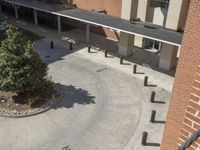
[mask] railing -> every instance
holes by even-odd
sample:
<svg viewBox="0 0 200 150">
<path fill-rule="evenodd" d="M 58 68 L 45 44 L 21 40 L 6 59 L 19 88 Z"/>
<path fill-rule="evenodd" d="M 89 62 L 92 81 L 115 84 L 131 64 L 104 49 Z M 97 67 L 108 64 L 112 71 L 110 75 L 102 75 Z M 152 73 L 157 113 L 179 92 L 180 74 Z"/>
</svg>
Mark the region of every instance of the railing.
<svg viewBox="0 0 200 150">
<path fill-rule="evenodd" d="M 189 137 L 185 142 L 186 143 L 183 143 L 181 147 L 180 146 L 178 150 L 185 150 L 191 146 L 197 139 L 199 136 L 200 138 L 200 129 L 198 129 L 197 132 L 196 132 Z"/>
</svg>

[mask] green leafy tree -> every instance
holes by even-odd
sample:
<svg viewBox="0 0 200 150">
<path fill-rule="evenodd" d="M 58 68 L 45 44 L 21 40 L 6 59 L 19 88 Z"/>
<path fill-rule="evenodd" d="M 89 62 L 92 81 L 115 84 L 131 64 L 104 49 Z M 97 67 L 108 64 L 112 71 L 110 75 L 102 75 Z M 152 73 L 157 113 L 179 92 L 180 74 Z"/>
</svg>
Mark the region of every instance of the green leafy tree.
<svg viewBox="0 0 200 150">
<path fill-rule="evenodd" d="M 47 75 L 47 67 L 41 60 L 36 52 L 34 51 L 33 44 L 29 41 L 27 39 L 23 34 L 21 30 L 17 27 L 12 25 L 10 25 L 6 31 L 6 39 L 1 42 L 0 47 L 0 90 L 3 91 L 10 91 L 18 93 L 18 94 L 29 93 L 41 88 L 45 83 Z"/>
</svg>

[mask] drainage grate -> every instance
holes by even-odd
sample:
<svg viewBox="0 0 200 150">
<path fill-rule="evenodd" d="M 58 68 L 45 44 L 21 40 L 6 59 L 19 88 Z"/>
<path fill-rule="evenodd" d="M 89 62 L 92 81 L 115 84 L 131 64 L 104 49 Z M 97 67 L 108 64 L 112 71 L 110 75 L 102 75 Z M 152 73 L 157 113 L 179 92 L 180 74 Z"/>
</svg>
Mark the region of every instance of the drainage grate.
<svg viewBox="0 0 200 150">
<path fill-rule="evenodd" d="M 101 72 L 105 70 L 107 70 L 106 66 L 105 68 L 104 68 L 97 70 L 97 72 Z"/>
<path fill-rule="evenodd" d="M 68 147 L 70 146 L 66 146 L 61 149 L 63 150 L 72 150 Z"/>
<path fill-rule="evenodd" d="M 48 55 L 46 56 L 44 57 L 46 58 L 50 58 L 50 56 Z"/>
</svg>

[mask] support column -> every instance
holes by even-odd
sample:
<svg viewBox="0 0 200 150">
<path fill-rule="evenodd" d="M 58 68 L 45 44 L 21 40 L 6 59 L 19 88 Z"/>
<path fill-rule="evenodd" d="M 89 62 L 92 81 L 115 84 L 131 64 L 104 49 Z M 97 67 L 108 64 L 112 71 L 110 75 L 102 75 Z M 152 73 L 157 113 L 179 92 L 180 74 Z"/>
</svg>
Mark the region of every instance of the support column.
<svg viewBox="0 0 200 150">
<path fill-rule="evenodd" d="M 122 32 L 120 32 L 119 50 L 119 55 L 122 56 L 127 56 L 132 54 L 133 53 L 134 43 L 134 35 L 129 34 Z M 122 0 L 121 17 L 121 18 L 129 20 L 135 18 L 136 18 L 137 12 L 137 8 L 138 0 Z"/>
<path fill-rule="evenodd" d="M 182 20 L 184 20 L 184 16 L 186 19 L 186 15 L 182 15 L 183 12 L 187 11 L 188 5 L 189 7 L 189 2 L 186 0 L 170 0 L 167 17 L 166 24 L 166 28 L 170 28 L 171 29 L 176 30 L 179 28 L 183 28 L 183 24 Z M 178 47 L 176 46 L 171 45 L 167 44 L 163 44 L 160 57 L 159 67 L 163 69 L 168 70 L 172 69 L 176 64 L 177 53 L 178 51 Z"/>
<path fill-rule="evenodd" d="M 162 49 L 160 57 L 159 68 L 165 69 L 166 70 L 170 70 L 174 67 L 175 67 L 177 60 L 177 55 L 178 47 L 164 43 L 163 42 Z"/>
<path fill-rule="evenodd" d="M 34 9 L 33 11 L 34 13 L 34 20 L 36 27 L 38 24 L 37 11 L 37 10 Z"/>
<path fill-rule="evenodd" d="M 57 22 L 58 34 L 61 34 L 61 29 L 62 31 L 61 26 L 61 17 L 59 16 L 57 16 Z"/>
<path fill-rule="evenodd" d="M 119 47 L 119 52 L 120 56 L 128 56 L 132 54 L 133 53 L 134 41 L 134 35 L 132 35 L 122 32 L 120 32 L 120 36 Z"/>
<path fill-rule="evenodd" d="M 90 25 L 88 24 L 86 24 L 86 43 L 90 43 Z"/>
<path fill-rule="evenodd" d="M 18 8 L 17 7 L 19 6 L 15 5 L 14 7 L 15 11 L 15 16 L 17 20 L 19 17 L 18 12 Z"/>
</svg>

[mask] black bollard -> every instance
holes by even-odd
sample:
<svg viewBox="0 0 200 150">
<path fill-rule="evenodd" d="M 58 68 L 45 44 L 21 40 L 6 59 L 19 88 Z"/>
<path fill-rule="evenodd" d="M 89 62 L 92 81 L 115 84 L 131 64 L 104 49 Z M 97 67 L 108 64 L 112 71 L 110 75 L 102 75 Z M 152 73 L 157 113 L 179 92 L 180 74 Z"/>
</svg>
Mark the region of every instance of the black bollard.
<svg viewBox="0 0 200 150">
<path fill-rule="evenodd" d="M 148 134 L 145 130 L 145 132 L 143 132 L 142 139 L 142 145 L 144 145 L 144 147 L 147 143 L 147 138 Z"/>
<path fill-rule="evenodd" d="M 154 110 L 152 110 L 151 115 L 150 122 L 153 123 L 155 122 L 156 111 Z"/>
<path fill-rule="evenodd" d="M 53 49 L 54 49 L 54 44 L 52 40 L 50 43 L 50 48 Z"/>
<path fill-rule="evenodd" d="M 153 103 L 154 103 L 155 95 L 155 91 L 152 91 L 151 94 L 150 102 Z"/>
<path fill-rule="evenodd" d="M 136 74 L 137 72 L 137 66 L 138 65 L 134 64 L 133 69 L 133 73 Z"/>
<path fill-rule="evenodd" d="M 145 76 L 144 79 L 144 86 L 147 86 L 148 78 L 148 76 Z"/>
<path fill-rule="evenodd" d="M 73 43 L 71 42 L 69 43 L 70 47 L 70 50 L 73 50 Z"/>
<path fill-rule="evenodd" d="M 105 57 L 107 57 L 108 52 L 109 51 L 105 50 Z"/>
<path fill-rule="evenodd" d="M 123 56 L 120 56 L 120 64 L 123 64 Z"/>
<path fill-rule="evenodd" d="M 88 45 L 88 53 L 91 53 L 91 47 L 92 46 Z"/>
</svg>

